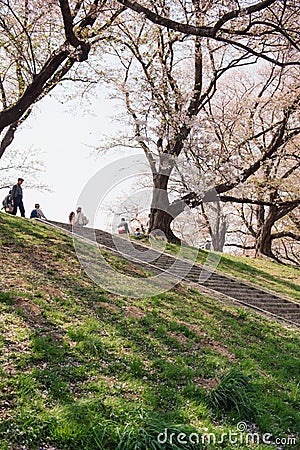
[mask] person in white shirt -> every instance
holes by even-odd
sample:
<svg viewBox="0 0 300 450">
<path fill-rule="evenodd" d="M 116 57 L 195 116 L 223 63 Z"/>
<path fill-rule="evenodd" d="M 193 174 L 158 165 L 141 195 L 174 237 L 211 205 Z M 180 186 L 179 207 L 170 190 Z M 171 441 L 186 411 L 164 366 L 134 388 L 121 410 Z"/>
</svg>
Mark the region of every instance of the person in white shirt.
<svg viewBox="0 0 300 450">
<path fill-rule="evenodd" d="M 82 227 L 88 224 L 89 222 L 88 218 L 83 214 L 82 209 L 81 207 L 78 207 L 76 211 L 76 214 L 73 220 L 73 225 L 76 226 Z"/>
</svg>

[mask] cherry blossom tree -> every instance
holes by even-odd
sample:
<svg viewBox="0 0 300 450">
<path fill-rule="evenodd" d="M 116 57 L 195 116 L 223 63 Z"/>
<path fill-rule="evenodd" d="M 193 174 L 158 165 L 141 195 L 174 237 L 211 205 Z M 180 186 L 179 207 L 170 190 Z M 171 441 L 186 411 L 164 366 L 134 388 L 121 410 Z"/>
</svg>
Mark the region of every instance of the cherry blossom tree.
<svg viewBox="0 0 300 450">
<path fill-rule="evenodd" d="M 257 254 L 271 257 L 275 257 L 272 247 L 275 240 L 285 238 L 299 240 L 299 233 L 287 229 L 283 219 L 300 208 L 298 180 L 300 173 L 300 154 L 299 150 L 300 118 L 299 110 L 300 92 L 298 81 L 300 71 L 295 68 L 281 70 L 264 68 L 251 79 L 237 72 L 238 81 L 232 77 L 226 81 L 223 96 L 211 102 L 206 110 L 210 126 L 206 140 L 205 152 L 199 145 L 190 150 L 190 158 L 199 175 L 209 172 L 215 174 L 214 188 L 222 202 L 249 206 L 241 211 L 241 217 L 252 239 L 252 243 L 246 242 L 245 247 L 256 249 Z M 202 203 L 198 194 L 190 192 L 188 196 L 195 206 Z M 188 188 L 189 177 L 185 177 L 186 189 Z M 208 158 L 211 153 L 215 158 Z M 233 242 L 233 245 L 242 245 Z"/>
<path fill-rule="evenodd" d="M 58 0 L 50 0 L 46 2 L 41 0 L 17 0 L 13 2 L 9 0 L 0 0 L 0 49 L 1 53 L 0 70 L 0 94 L 2 106 L 0 113 L 0 159 L 13 140 L 18 126 L 24 122 L 30 113 L 34 104 L 46 95 L 70 73 L 74 75 L 87 60 L 94 46 L 106 38 L 106 31 L 120 13 L 125 10 L 123 6 L 103 0 Z"/>
<path fill-rule="evenodd" d="M 227 44 L 244 52 L 251 54 L 256 58 L 263 59 L 279 66 L 299 64 L 299 22 L 300 4 L 294 0 L 264 0 L 260 1 L 236 0 L 210 0 L 162 1 L 154 2 L 150 0 L 137 1 L 127 0 L 118 0 L 118 2 L 153 23 L 186 35 L 193 35 L 223 44 Z M 197 11 L 202 11 L 202 19 L 199 23 Z"/>
<path fill-rule="evenodd" d="M 151 209 L 150 230 L 157 228 L 163 230 L 170 241 L 179 242 L 170 226 L 174 218 L 181 212 L 183 204 L 179 202 L 171 204 L 168 197 L 168 185 L 175 162 L 187 144 L 192 130 L 197 122 L 199 113 L 216 93 L 218 80 L 230 69 L 252 64 L 252 55 L 234 50 L 228 45 L 213 43 L 200 37 L 190 38 L 183 37 L 180 33 L 149 25 L 146 21 L 142 23 L 133 21 L 121 22 L 114 29 L 112 49 L 121 64 L 113 79 L 124 97 L 127 110 L 134 126 L 136 139 L 143 149 L 151 167 L 155 191 Z M 203 11 L 196 8 L 195 14 L 199 23 L 203 22 L 209 10 Z M 157 207 L 157 201 L 161 202 L 164 207 Z M 157 193 L 159 198 L 154 198 Z"/>
<path fill-rule="evenodd" d="M 258 155 L 229 182 L 216 183 L 216 176 L 212 187 L 201 195 L 192 191 L 171 204 L 168 197 L 169 180 L 177 160 L 182 153 L 191 154 L 196 140 L 200 141 L 199 121 L 203 129 L 207 119 L 204 113 L 215 97 L 221 95 L 220 89 L 221 79 L 230 71 L 258 63 L 259 56 L 275 65 L 282 66 L 297 63 L 295 59 L 296 49 L 290 50 L 291 42 L 288 49 L 286 40 L 281 29 L 275 37 L 269 28 L 265 28 L 264 20 L 272 14 L 270 8 L 271 4 L 278 9 L 278 2 L 261 2 L 254 7 L 243 11 L 243 15 L 229 13 L 229 3 L 224 6 L 224 2 L 204 2 L 194 1 L 188 4 L 184 2 L 184 8 L 191 8 L 186 16 L 194 28 L 184 28 L 186 33 L 193 31 L 194 39 L 183 35 L 183 29 L 151 19 L 147 11 L 139 9 L 143 14 L 139 21 L 120 22 L 114 30 L 112 50 L 121 64 L 115 81 L 121 88 L 130 117 L 135 130 L 135 137 L 147 156 L 153 175 L 154 195 L 151 211 L 150 230 L 157 228 L 163 230 L 170 241 L 179 242 L 171 228 L 172 221 L 183 209 L 186 205 L 195 207 L 213 197 L 231 190 L 248 179 L 274 153 L 280 142 L 282 129 L 279 122 L 275 127 L 274 140 L 263 154 Z M 233 44 L 227 38 L 215 39 L 221 29 L 220 34 L 226 34 L 222 28 L 229 20 L 248 21 L 250 16 L 252 40 L 247 47 Z M 162 0 L 155 4 L 155 16 L 170 18 L 174 10 L 180 17 L 180 7 L 171 7 L 169 2 Z M 122 2 L 125 6 L 137 10 L 137 2 Z M 258 14 L 262 17 L 262 11 L 266 14 L 258 33 Z M 255 46 L 258 37 L 266 36 L 262 47 Z M 219 17 L 215 29 L 215 33 L 211 34 L 213 17 Z M 166 27 L 151 27 L 147 21 L 149 19 Z M 214 160 L 211 156 L 214 151 L 211 146 L 207 156 L 207 161 Z M 270 57 L 271 42 L 273 42 L 273 58 Z M 238 42 L 240 34 L 232 31 Z M 160 208 L 156 207 L 158 201 L 164 206 Z M 295 9 L 290 4 L 292 12 L 296 13 Z M 256 16 L 256 25 L 251 25 Z M 224 14 L 222 19 L 221 10 Z"/>
<path fill-rule="evenodd" d="M 298 133 L 297 127 L 290 132 L 290 126 L 294 119 L 299 101 L 298 94 L 282 103 L 283 107 L 279 110 L 276 106 L 268 121 L 271 106 L 264 111 L 265 123 L 259 115 L 262 110 L 262 102 L 268 102 L 263 95 L 265 89 L 271 97 L 276 90 L 276 86 L 286 74 L 291 62 L 297 66 L 296 49 L 290 50 L 280 30 L 280 39 L 270 38 L 270 29 L 265 29 L 266 38 L 273 39 L 273 57 L 276 53 L 276 62 L 270 59 L 266 44 L 260 49 L 262 61 L 251 50 L 196 33 L 196 38 L 188 38 L 180 32 L 160 27 L 150 27 L 144 17 L 144 23 L 130 21 L 119 23 L 114 30 L 112 49 L 120 63 L 116 77 L 110 77 L 119 85 L 135 131 L 135 137 L 147 156 L 153 174 L 154 195 L 151 211 L 150 229 L 161 228 L 171 242 L 179 242 L 172 230 L 171 223 L 183 210 L 185 206 L 200 207 L 214 200 L 242 202 L 246 199 L 235 197 L 235 191 L 248 181 L 267 164 L 268 160 L 277 156 Z M 238 138 L 232 131 L 234 126 L 229 124 L 232 104 L 227 93 L 230 81 L 228 73 L 236 73 L 235 85 L 243 87 L 247 78 L 253 79 L 249 67 L 270 72 L 257 88 L 249 86 L 261 102 L 251 102 L 250 116 L 241 103 L 235 119 L 240 131 Z M 212 20 L 216 6 L 222 2 L 206 2 L 205 10 L 203 2 L 191 2 L 190 20 L 203 30 Z M 206 178 L 206 186 L 193 190 L 190 183 L 186 183 L 180 174 L 184 173 L 182 156 L 201 169 L 200 174 Z M 176 165 L 178 169 L 176 176 L 183 188 L 177 201 L 170 203 L 167 190 L 172 189 L 171 175 L 176 173 Z M 165 15 L 171 15 L 167 2 L 161 1 L 155 5 Z M 272 200 L 253 198 L 246 200 L 256 204 L 260 202 L 269 207 Z M 260 110 L 257 114 L 258 119 L 253 120 L 256 108 Z M 276 2 L 269 2 L 267 16 L 271 14 L 269 6 Z M 224 97 L 221 115 L 218 110 Z M 157 199 L 162 204 L 163 208 L 157 208 Z M 251 22 L 252 33 L 256 28 Z M 267 2 L 261 2 L 260 6 L 266 6 Z M 224 236 L 224 224 L 220 225 Z M 244 99 L 248 92 L 248 87 L 244 93 Z M 291 3 L 291 11 L 296 12 Z M 297 199 L 289 200 L 296 204 Z M 234 99 L 235 93 L 229 92 Z M 157 191 L 159 199 L 155 197 Z"/>
</svg>

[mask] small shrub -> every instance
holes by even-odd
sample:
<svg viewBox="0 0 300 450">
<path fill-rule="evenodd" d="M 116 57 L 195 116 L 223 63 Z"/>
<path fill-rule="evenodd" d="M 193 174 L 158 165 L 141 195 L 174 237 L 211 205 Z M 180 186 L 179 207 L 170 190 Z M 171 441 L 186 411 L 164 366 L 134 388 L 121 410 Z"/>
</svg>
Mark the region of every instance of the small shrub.
<svg viewBox="0 0 300 450">
<path fill-rule="evenodd" d="M 239 308 L 237 309 L 238 315 L 238 319 L 242 320 L 246 320 L 250 315 L 250 311 L 243 308 Z"/>
</svg>

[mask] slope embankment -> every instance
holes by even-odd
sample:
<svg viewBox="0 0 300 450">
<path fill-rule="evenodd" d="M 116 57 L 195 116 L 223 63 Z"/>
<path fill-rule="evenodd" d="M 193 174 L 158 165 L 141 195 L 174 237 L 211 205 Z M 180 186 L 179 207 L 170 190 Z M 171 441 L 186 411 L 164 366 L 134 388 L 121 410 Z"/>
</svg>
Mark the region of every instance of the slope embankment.
<svg viewBox="0 0 300 450">
<path fill-rule="evenodd" d="M 245 449 L 254 447 L 246 440 L 248 432 L 256 432 L 260 443 L 258 449 L 283 448 L 298 448 L 300 423 L 299 375 L 300 369 L 298 332 L 257 314 L 224 304 L 208 295 L 203 295 L 193 286 L 180 284 L 169 291 L 152 297 L 135 298 L 111 294 L 88 278 L 77 260 L 72 241 L 68 235 L 40 223 L 0 214 L 0 259 L 1 265 L 0 288 L 0 358 L 1 362 L 0 433 L 0 450 L 24 450 L 135 449 Z M 139 277 L 145 276 L 144 270 L 108 251 L 106 257 L 114 269 Z M 238 433 L 239 443 L 231 443 L 231 433 Z M 223 434 L 222 448 L 218 443 Z"/>
</svg>

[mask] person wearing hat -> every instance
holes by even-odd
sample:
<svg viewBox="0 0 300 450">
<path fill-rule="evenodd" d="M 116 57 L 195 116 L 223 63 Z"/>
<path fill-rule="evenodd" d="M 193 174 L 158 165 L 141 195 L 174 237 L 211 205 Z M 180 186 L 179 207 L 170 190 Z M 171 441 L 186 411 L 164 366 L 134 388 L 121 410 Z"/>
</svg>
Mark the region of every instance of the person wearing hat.
<svg viewBox="0 0 300 450">
<path fill-rule="evenodd" d="M 17 184 L 13 186 L 11 196 L 12 201 L 13 209 L 11 214 L 16 215 L 17 213 L 17 208 L 19 208 L 22 217 L 25 217 L 25 211 L 23 203 L 23 193 L 22 188 L 21 186 L 24 180 L 22 178 L 18 178 L 18 180 Z"/>
<path fill-rule="evenodd" d="M 35 205 L 35 209 L 31 212 L 30 218 L 35 218 L 47 220 L 46 216 L 44 214 L 40 208 L 40 205 L 36 203 Z"/>
<path fill-rule="evenodd" d="M 83 214 L 82 209 L 81 207 L 78 207 L 76 211 L 76 214 L 73 220 L 73 225 L 76 226 L 82 227 L 88 224 L 89 222 L 88 218 Z"/>
</svg>

